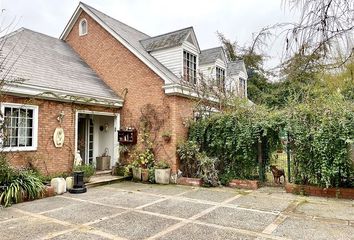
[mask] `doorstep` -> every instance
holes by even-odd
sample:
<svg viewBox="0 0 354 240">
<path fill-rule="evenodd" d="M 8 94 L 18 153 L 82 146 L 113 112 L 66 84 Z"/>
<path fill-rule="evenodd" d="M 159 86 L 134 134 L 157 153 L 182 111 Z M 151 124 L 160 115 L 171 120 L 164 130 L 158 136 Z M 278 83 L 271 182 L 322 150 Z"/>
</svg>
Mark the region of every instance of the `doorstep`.
<svg viewBox="0 0 354 240">
<path fill-rule="evenodd" d="M 111 184 L 123 181 L 130 179 L 130 177 L 122 176 L 116 176 L 108 174 L 96 174 L 90 178 L 90 182 L 85 184 L 86 187 L 89 188 L 100 186 L 104 185 Z"/>
</svg>

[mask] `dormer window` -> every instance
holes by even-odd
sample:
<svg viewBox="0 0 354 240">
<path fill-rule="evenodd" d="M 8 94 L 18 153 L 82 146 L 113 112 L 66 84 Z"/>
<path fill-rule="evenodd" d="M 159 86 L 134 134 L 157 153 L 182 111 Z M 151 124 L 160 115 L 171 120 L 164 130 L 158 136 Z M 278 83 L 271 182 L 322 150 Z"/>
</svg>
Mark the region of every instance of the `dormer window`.
<svg viewBox="0 0 354 240">
<path fill-rule="evenodd" d="M 82 36 L 87 34 L 88 27 L 87 25 L 87 21 L 86 19 L 82 19 L 79 24 L 79 36 Z"/>
<path fill-rule="evenodd" d="M 216 81 L 218 88 L 219 86 L 222 91 L 226 90 L 225 89 L 225 69 L 218 67 L 216 67 Z"/>
<path fill-rule="evenodd" d="M 183 53 L 183 79 L 191 83 L 196 84 L 196 65 L 197 59 L 196 55 L 184 50 Z"/>
</svg>

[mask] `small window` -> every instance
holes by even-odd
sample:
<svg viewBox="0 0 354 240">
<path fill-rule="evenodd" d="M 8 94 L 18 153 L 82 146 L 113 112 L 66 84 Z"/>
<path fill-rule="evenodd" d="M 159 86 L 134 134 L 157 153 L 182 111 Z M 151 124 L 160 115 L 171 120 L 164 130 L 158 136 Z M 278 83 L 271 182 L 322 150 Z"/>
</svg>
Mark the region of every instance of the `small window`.
<svg viewBox="0 0 354 240">
<path fill-rule="evenodd" d="M 79 35 L 81 36 L 86 35 L 88 30 L 87 21 L 86 19 L 82 19 L 80 22 L 79 27 Z"/>
<path fill-rule="evenodd" d="M 19 104 L 3 103 L 1 106 L 1 110 L 3 114 L 3 118 L 1 122 L 4 126 L 1 131 L 0 144 L 4 151 L 22 151 L 37 150 L 37 142 L 38 120 L 38 107 L 36 106 L 23 105 Z"/>
<path fill-rule="evenodd" d="M 196 65 L 197 59 L 196 55 L 193 54 L 186 51 L 183 51 L 183 79 L 191 83 L 196 84 L 197 81 L 196 80 L 197 77 L 196 72 Z"/>
<path fill-rule="evenodd" d="M 225 70 L 223 68 L 217 67 L 216 68 L 216 82 L 219 89 L 224 92 L 225 90 Z"/>
<path fill-rule="evenodd" d="M 242 78 L 238 79 L 240 80 L 239 84 L 240 83 L 239 87 L 240 95 L 242 98 L 245 97 L 246 97 L 246 92 L 247 94 L 246 87 L 247 87 L 246 84 L 246 80 Z"/>
</svg>

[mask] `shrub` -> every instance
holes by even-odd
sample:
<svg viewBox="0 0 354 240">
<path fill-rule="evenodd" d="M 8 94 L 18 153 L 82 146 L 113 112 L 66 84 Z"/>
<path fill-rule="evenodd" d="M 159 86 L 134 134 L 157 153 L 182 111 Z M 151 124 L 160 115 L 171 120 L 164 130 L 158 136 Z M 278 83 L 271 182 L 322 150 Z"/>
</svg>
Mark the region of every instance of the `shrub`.
<svg viewBox="0 0 354 240">
<path fill-rule="evenodd" d="M 177 148 L 177 153 L 180 160 L 180 165 L 183 176 L 188 177 L 197 177 L 197 173 L 199 165 L 198 158 L 197 160 L 197 155 L 199 152 L 199 148 L 198 144 L 194 141 L 187 141 L 179 144 Z"/>
<path fill-rule="evenodd" d="M 81 164 L 83 165 L 79 165 L 74 167 L 74 171 L 83 171 L 84 173 L 84 181 L 87 182 L 89 181 L 90 177 L 94 175 L 96 171 L 95 167 L 91 164 Z"/>
<path fill-rule="evenodd" d="M 201 153 L 197 155 L 199 162 L 198 176 L 203 180 L 203 184 L 206 186 L 218 186 L 219 184 L 218 176 L 218 172 L 215 167 L 217 160 L 216 158 L 212 158 L 208 157 L 205 153 Z"/>
<path fill-rule="evenodd" d="M 195 142 L 200 145 L 200 150 L 205 152 L 208 156 L 217 158 L 218 162 L 216 167 L 219 171 L 220 177 L 225 184 L 229 178 L 251 179 L 256 175 L 262 176 L 265 165 L 269 163 L 266 160 L 266 156 L 263 156 L 264 161 L 262 166 L 259 165 L 257 158 L 257 145 L 260 140 L 262 143 L 262 147 L 270 151 L 278 146 L 280 140 L 278 132 L 283 122 L 279 116 L 281 114 L 274 114 L 267 110 L 259 107 L 238 108 L 229 113 L 215 114 L 208 118 L 199 120 L 191 124 L 189 131 L 189 140 Z"/>
<path fill-rule="evenodd" d="M 292 140 L 291 144 L 295 154 L 293 159 L 294 177 L 295 182 L 299 184 L 307 184 L 318 185 L 324 187 L 353 187 L 354 171 L 353 163 L 350 158 L 350 145 L 354 140 L 354 107 L 353 103 L 343 101 L 342 97 L 334 96 L 327 96 L 326 99 L 320 99 L 295 106 L 289 110 L 287 121 L 287 129 L 290 134 Z"/>
<path fill-rule="evenodd" d="M 156 165 L 155 163 L 155 169 L 166 169 L 170 168 L 170 167 L 169 163 L 168 163 L 164 161 L 159 161 L 159 163 L 158 161 Z"/>
<path fill-rule="evenodd" d="M 25 199 L 33 200 L 42 196 L 44 188 L 44 186 L 40 178 L 33 171 L 29 170 L 16 170 L 10 167 L 4 158 L 5 157 L 0 157 L 0 204 L 6 207 L 19 202 Z"/>
</svg>

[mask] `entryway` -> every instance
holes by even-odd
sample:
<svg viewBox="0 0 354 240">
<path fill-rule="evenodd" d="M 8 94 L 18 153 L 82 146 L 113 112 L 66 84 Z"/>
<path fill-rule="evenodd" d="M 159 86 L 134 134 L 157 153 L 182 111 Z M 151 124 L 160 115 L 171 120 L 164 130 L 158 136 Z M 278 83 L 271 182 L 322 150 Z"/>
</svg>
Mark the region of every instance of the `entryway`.
<svg viewBox="0 0 354 240">
<path fill-rule="evenodd" d="M 117 131 L 119 128 L 119 114 L 109 113 L 104 112 L 82 111 L 77 111 L 76 116 L 76 137 L 75 142 L 76 150 L 80 151 L 80 155 L 83 160 L 83 163 L 97 165 L 96 158 L 104 155 L 110 157 L 109 167 L 108 170 L 112 168 L 118 160 L 118 135 Z"/>
</svg>

